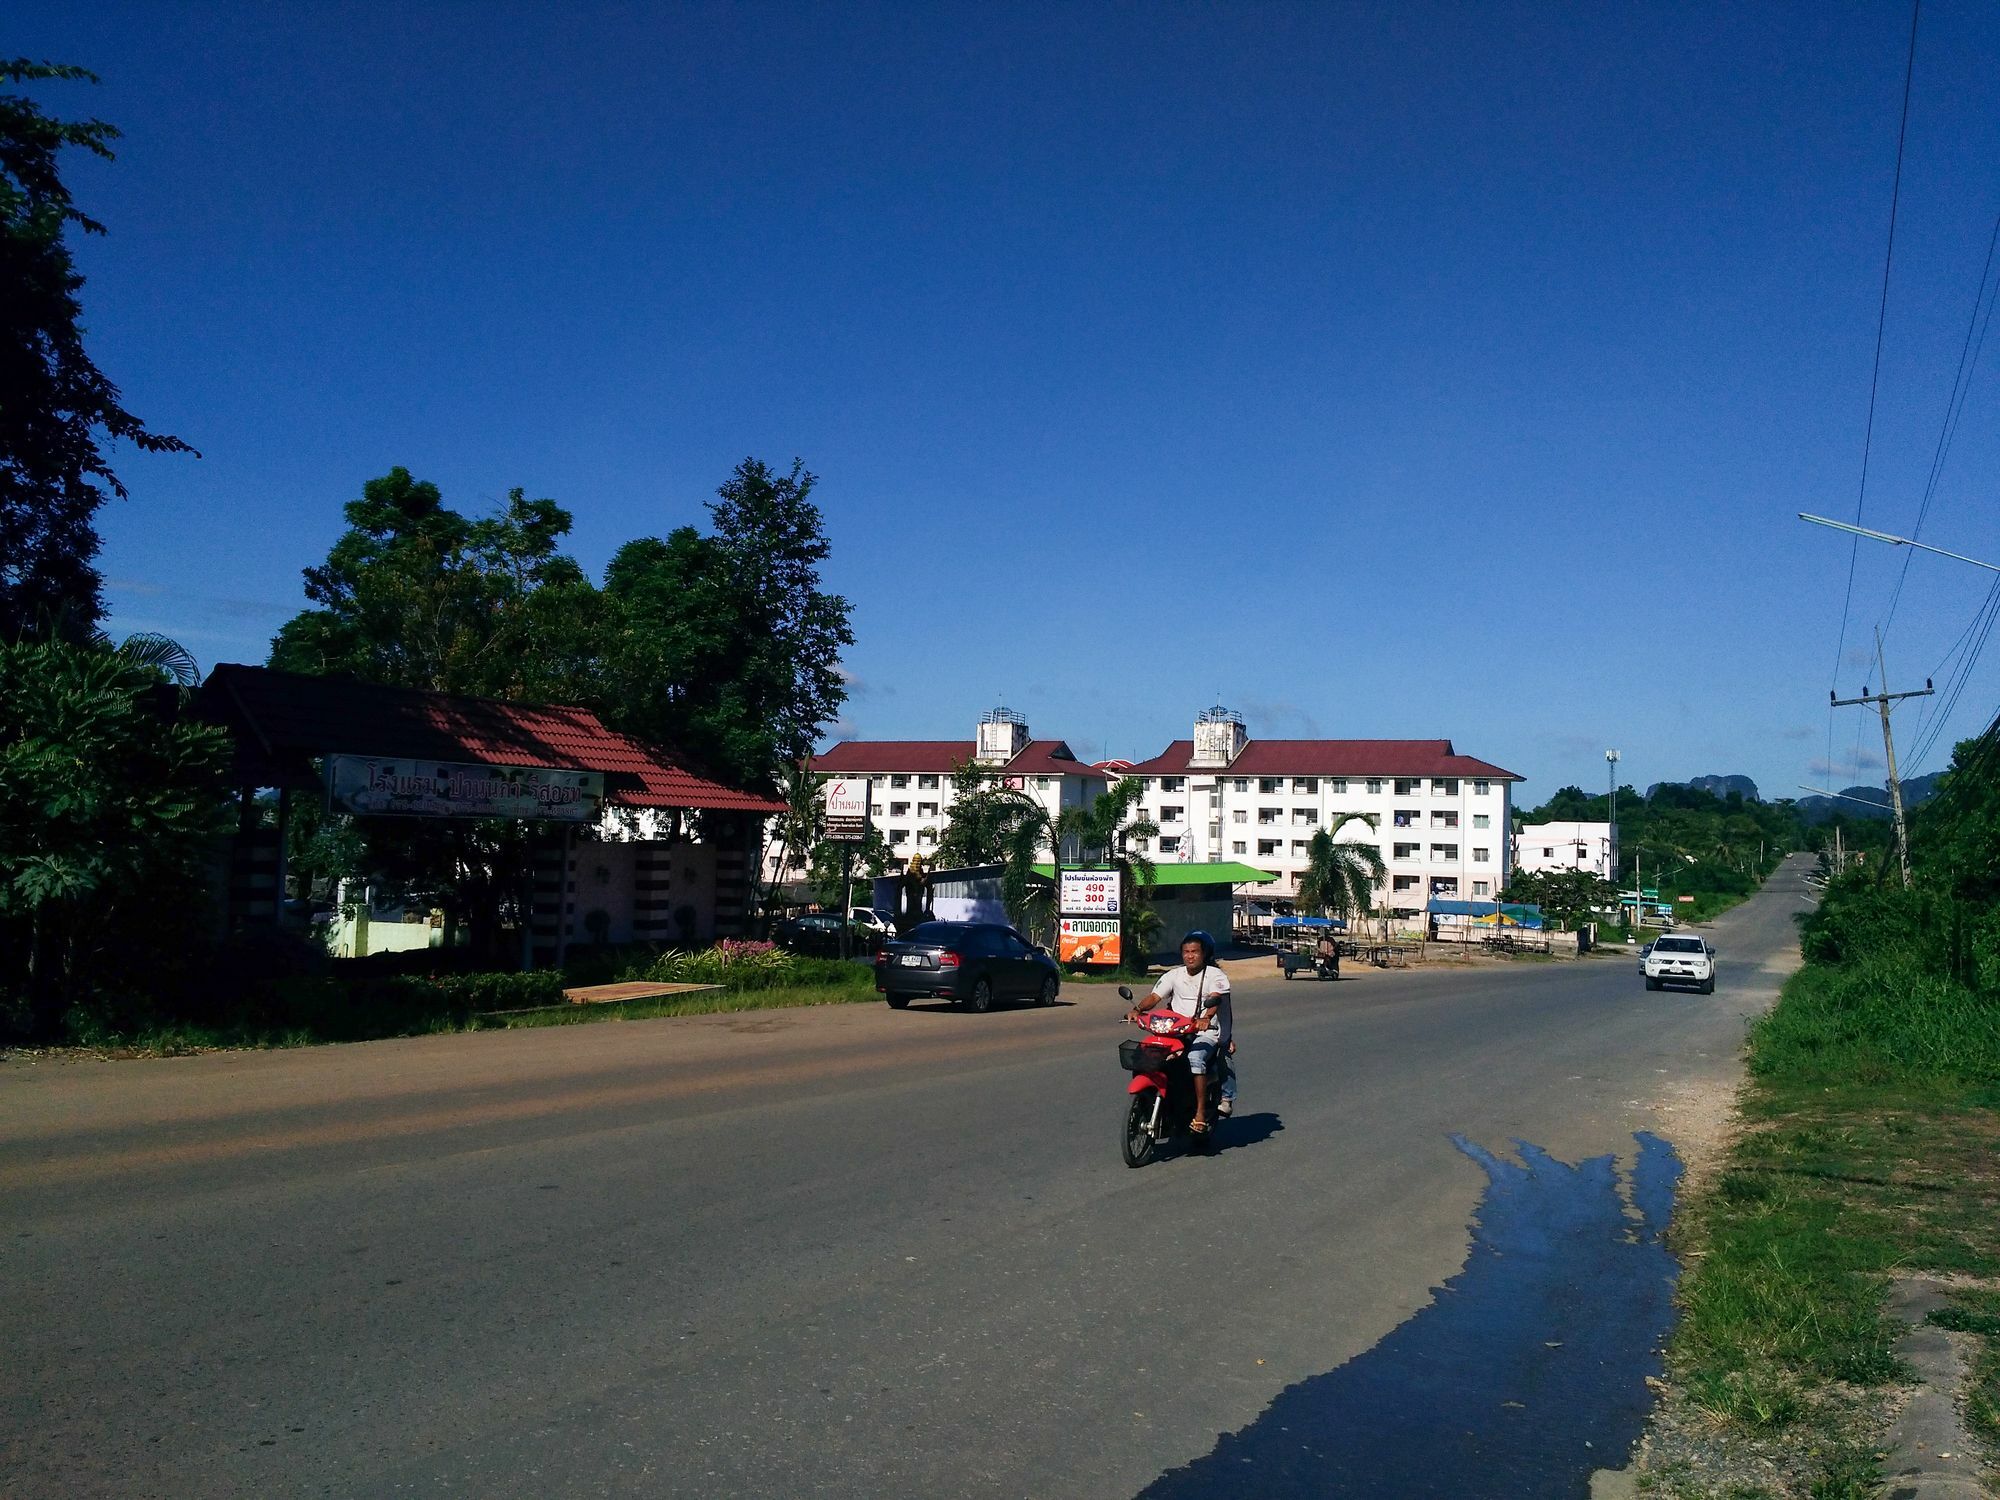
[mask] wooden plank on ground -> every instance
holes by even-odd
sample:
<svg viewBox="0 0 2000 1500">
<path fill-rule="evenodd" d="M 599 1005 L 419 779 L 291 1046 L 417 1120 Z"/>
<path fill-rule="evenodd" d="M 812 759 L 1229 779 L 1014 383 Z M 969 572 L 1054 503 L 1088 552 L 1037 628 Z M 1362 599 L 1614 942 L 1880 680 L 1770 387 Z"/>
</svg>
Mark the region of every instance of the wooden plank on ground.
<svg viewBox="0 0 2000 1500">
<path fill-rule="evenodd" d="M 566 988 L 563 992 L 565 998 L 573 1004 L 597 1004 L 721 990 L 722 985 L 687 983 L 661 983 L 633 981 L 599 985 Z"/>
</svg>

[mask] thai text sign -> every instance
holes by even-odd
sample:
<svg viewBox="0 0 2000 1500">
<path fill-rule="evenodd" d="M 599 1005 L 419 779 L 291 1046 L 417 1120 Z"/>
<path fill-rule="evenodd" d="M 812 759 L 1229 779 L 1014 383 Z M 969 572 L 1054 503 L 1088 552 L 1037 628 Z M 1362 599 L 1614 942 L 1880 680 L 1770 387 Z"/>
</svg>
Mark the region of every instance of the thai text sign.
<svg viewBox="0 0 2000 1500">
<path fill-rule="evenodd" d="M 1115 965 L 1120 962 L 1122 951 L 1120 924 L 1116 919 L 1100 919 L 1064 917 L 1059 920 L 1058 959 L 1063 964 L 1092 964 Z"/>
<path fill-rule="evenodd" d="M 1116 917 L 1120 915 L 1120 876 L 1118 871 L 1062 870 L 1060 874 L 1059 914 L 1065 916 L 1097 916 Z"/>
<path fill-rule="evenodd" d="M 329 810 L 369 816 L 477 817 L 575 822 L 595 821 L 604 798 L 604 774 L 595 772 L 333 754 L 324 761 Z"/>
<path fill-rule="evenodd" d="M 836 777 L 826 781 L 823 793 L 823 807 L 827 837 L 834 840 L 860 840 L 866 835 L 870 816 L 870 782 L 864 777 Z"/>
</svg>

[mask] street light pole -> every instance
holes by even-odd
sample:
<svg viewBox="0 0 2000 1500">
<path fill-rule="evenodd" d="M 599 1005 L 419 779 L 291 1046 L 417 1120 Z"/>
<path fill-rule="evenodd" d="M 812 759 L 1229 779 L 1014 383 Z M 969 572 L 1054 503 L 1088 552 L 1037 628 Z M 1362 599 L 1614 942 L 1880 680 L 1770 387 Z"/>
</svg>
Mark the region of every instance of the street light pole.
<svg viewBox="0 0 2000 1500">
<path fill-rule="evenodd" d="M 1609 834 L 1607 858 L 1610 867 L 1608 874 L 1615 886 L 1618 873 L 1616 807 L 1616 767 L 1620 759 L 1620 752 L 1616 749 L 1610 749 L 1605 752 L 1608 768 L 1609 796 Z"/>
</svg>

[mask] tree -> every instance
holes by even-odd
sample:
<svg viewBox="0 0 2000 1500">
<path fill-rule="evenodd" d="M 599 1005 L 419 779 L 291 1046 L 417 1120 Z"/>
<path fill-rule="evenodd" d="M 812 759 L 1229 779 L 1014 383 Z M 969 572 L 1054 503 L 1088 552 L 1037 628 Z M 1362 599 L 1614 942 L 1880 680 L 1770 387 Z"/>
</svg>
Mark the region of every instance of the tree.
<svg viewBox="0 0 2000 1500">
<path fill-rule="evenodd" d="M 1571 869 L 1516 874 L 1502 894 L 1504 902 L 1538 905 L 1546 917 L 1556 922 L 1561 929 L 1569 930 L 1597 910 L 1613 908 L 1617 893 L 1610 882 L 1590 871 Z"/>
<path fill-rule="evenodd" d="M 946 807 L 947 822 L 938 839 L 931 862 L 935 868 L 970 868 L 1005 862 L 1015 830 L 1025 822 L 1037 821 L 1038 830 L 1046 829 L 1047 817 L 1040 804 L 1019 790 L 1004 785 L 997 770 L 967 760 L 950 774 L 951 798 Z"/>
<path fill-rule="evenodd" d="M 709 506 L 714 531 L 705 537 L 689 527 L 627 544 L 611 559 L 604 585 L 614 624 L 601 704 L 622 729 L 682 749 L 727 781 L 758 788 L 774 787 L 784 765 L 805 760 L 847 696 L 838 661 L 853 640 L 847 600 L 820 590 L 819 568 L 830 552 L 820 512 L 809 497 L 817 479 L 797 461 L 781 476 L 753 457 L 744 459 Z"/>
<path fill-rule="evenodd" d="M 1317 914 L 1346 917 L 1369 910 L 1375 885 L 1386 877 L 1386 868 L 1374 844 L 1357 841 L 1336 841 L 1335 836 L 1347 823 L 1359 821 L 1373 829 L 1379 821 L 1373 814 L 1339 813 L 1332 827 L 1315 832 L 1308 845 L 1308 865 L 1299 883 L 1299 903 Z"/>
<path fill-rule="evenodd" d="M 850 845 L 823 839 L 812 847 L 808 876 L 815 898 L 822 907 L 844 912 L 843 902 L 847 891 L 844 853 L 850 846 L 853 852 L 852 877 L 856 882 L 869 881 L 884 874 L 892 852 L 880 832 L 871 826 L 867 830 L 863 839 Z M 866 893 L 862 905 L 872 905 L 872 886 Z"/>
<path fill-rule="evenodd" d="M 217 839 L 226 826 L 229 747 L 224 732 L 179 716 L 180 697 L 165 673 L 142 660 L 159 648 L 147 641 L 131 652 L 57 641 L 0 643 L 0 935 L 0 983 L 25 999 L 30 1031 L 48 1036 L 69 1007 L 93 1003 L 114 973 L 143 978 L 152 951 L 136 937 L 170 910 L 173 939 L 184 943 Z"/>
<path fill-rule="evenodd" d="M 52 633 L 58 621 L 69 621 L 81 640 L 102 615 L 101 577 L 92 563 L 101 545 L 93 521 L 109 497 L 127 492 L 110 467 L 102 442 L 127 441 L 147 452 L 194 453 L 181 439 L 151 431 L 122 405 L 119 390 L 96 366 L 84 347 L 79 296 L 84 278 L 75 271 L 65 232 L 103 234 L 104 226 L 77 208 L 58 171 L 61 152 L 73 146 L 109 161 L 118 131 L 103 121 L 69 122 L 50 117 L 23 94 L 0 94 L 0 641 Z M 10 83 L 98 81 L 83 68 L 0 60 L 0 78 Z"/>
</svg>

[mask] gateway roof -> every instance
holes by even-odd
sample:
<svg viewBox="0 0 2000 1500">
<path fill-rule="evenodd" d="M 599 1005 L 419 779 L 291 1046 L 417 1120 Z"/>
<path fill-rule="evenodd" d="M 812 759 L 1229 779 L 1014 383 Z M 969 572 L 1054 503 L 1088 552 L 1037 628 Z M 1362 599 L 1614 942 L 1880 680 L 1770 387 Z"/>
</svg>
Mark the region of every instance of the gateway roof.
<svg viewBox="0 0 2000 1500">
<path fill-rule="evenodd" d="M 587 709 L 476 698 L 224 663 L 213 670 L 200 691 L 201 712 L 234 732 L 239 785 L 316 786 L 310 760 L 328 754 L 350 754 L 603 772 L 608 802 L 628 807 L 659 807 L 777 813 L 783 803 L 703 777 L 667 751 L 612 730 Z"/>
</svg>

